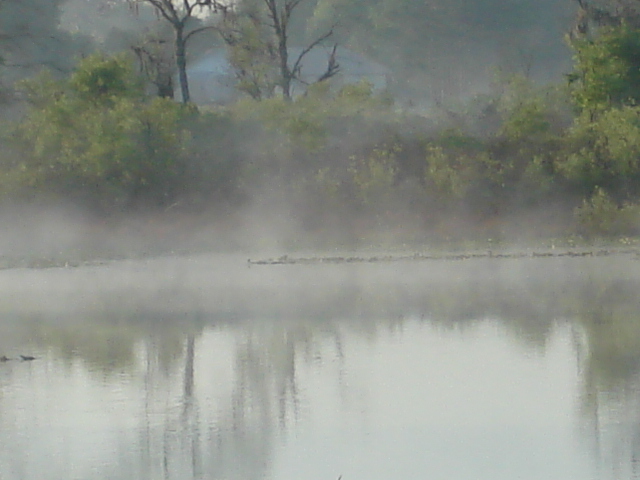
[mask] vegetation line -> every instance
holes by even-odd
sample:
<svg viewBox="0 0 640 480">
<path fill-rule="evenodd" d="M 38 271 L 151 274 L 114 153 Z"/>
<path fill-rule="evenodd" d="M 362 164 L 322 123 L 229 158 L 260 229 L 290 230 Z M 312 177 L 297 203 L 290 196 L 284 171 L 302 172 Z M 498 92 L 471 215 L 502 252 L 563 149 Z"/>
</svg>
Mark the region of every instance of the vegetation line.
<svg viewBox="0 0 640 480">
<path fill-rule="evenodd" d="M 305 257 L 290 257 L 286 255 L 272 259 L 252 260 L 248 258 L 248 264 L 253 265 L 303 265 L 326 264 L 361 263 L 376 263 L 406 261 L 416 261 L 439 260 L 452 261 L 484 258 L 507 259 L 530 258 L 586 257 L 598 257 L 616 255 L 635 255 L 636 260 L 640 255 L 640 251 L 636 249 L 601 249 L 599 250 L 590 250 L 576 251 L 572 250 L 562 251 L 495 253 L 491 251 L 460 254 L 423 254 L 417 253 L 410 255 L 392 255 L 361 257 L 357 256 L 344 257 L 340 256 Z"/>
</svg>

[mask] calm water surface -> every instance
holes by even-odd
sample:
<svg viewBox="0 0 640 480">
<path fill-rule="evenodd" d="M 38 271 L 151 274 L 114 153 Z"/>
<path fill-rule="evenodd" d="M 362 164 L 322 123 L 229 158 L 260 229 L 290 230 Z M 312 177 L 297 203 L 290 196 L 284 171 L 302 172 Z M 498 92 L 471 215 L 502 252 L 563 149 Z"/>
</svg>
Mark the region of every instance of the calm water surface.
<svg viewBox="0 0 640 480">
<path fill-rule="evenodd" d="M 0 354 L 12 358 L 0 364 L 0 479 L 194 479 L 359 480 L 640 479 L 640 263 L 634 257 L 622 256 L 601 258 L 488 259 L 355 265 L 247 266 L 246 258 L 205 256 L 110 263 L 102 266 L 0 272 Z M 19 361 L 19 354 L 36 356 L 34 361 Z"/>
</svg>

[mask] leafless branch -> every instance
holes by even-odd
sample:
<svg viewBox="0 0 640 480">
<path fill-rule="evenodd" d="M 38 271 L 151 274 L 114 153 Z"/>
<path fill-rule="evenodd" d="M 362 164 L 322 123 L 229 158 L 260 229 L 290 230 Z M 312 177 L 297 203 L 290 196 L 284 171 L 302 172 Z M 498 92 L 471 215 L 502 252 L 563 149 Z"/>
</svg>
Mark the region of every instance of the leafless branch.
<svg viewBox="0 0 640 480">
<path fill-rule="evenodd" d="M 326 71 L 317 79 L 316 83 L 319 83 L 328 79 L 336 75 L 340 70 L 340 66 L 337 62 L 336 57 L 337 48 L 337 44 L 335 44 L 330 55 L 328 62 Z"/>
<path fill-rule="evenodd" d="M 295 62 L 291 70 L 294 77 L 298 76 L 301 68 L 303 59 L 310 51 L 316 47 L 321 43 L 328 38 L 333 35 L 334 31 L 334 26 L 329 31 L 319 37 L 302 50 Z"/>
<path fill-rule="evenodd" d="M 187 42 L 195 35 L 204 31 L 211 30 L 217 30 L 216 26 L 210 25 L 209 26 L 205 26 L 197 28 L 191 31 L 187 34 L 186 34 L 184 38 L 185 42 Z"/>
<path fill-rule="evenodd" d="M 288 22 L 292 14 L 296 7 L 300 4 L 302 0 L 287 0 L 284 5 L 283 8 L 283 13 L 282 17 Z"/>
</svg>

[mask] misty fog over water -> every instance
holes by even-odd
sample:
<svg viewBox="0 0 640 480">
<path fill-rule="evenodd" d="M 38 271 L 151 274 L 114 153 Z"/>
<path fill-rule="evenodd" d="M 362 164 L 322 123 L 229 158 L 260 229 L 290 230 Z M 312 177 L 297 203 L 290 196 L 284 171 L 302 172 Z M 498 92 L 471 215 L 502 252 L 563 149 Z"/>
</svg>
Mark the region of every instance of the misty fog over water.
<svg viewBox="0 0 640 480">
<path fill-rule="evenodd" d="M 623 480 L 640 478 L 640 161 L 640 7 L 633 0 L 221 0 L 0 0 L 0 353 L 0 480 L 365 480 Z"/>
<path fill-rule="evenodd" d="M 200 480 L 623 480 L 640 478 L 640 161 L 640 7 L 631 0 L 237 0 L 0 0 L 0 373 L 0 480 Z"/>
<path fill-rule="evenodd" d="M 18 269 L 0 271 L 0 353 L 9 359 L 0 363 L 0 479 L 118 478 L 338 479 L 469 479 L 615 479 L 636 477 L 640 328 L 639 274 L 637 257 L 629 254 L 598 258 L 481 259 L 341 265 L 248 265 L 246 257 L 207 255 L 123 261 L 74 268 Z"/>
</svg>

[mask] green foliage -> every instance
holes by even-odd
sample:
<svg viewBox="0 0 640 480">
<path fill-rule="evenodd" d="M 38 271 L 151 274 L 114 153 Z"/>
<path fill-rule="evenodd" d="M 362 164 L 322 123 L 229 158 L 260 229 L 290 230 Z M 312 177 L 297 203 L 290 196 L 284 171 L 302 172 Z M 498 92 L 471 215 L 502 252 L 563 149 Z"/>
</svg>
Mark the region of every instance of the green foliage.
<svg viewBox="0 0 640 480">
<path fill-rule="evenodd" d="M 637 198 L 640 185 L 640 107 L 624 106 L 620 108 L 613 108 L 603 111 L 595 118 L 585 112 L 578 117 L 567 138 L 570 150 L 565 160 L 557 163 L 559 171 L 570 180 L 581 190 L 589 194 L 599 185 L 607 192 L 623 200 Z"/>
<path fill-rule="evenodd" d="M 360 122 L 368 117 L 381 118 L 391 114 L 391 103 L 387 98 L 375 94 L 370 83 L 362 82 L 345 86 L 336 92 L 332 91 L 328 82 L 321 82 L 309 87 L 307 93 L 290 101 L 276 97 L 258 101 L 248 99 L 240 101 L 232 107 L 232 113 L 238 121 L 251 121 L 268 130 L 282 136 L 288 148 L 301 149 L 310 152 L 318 152 L 326 145 L 329 135 L 336 124 L 349 119 L 354 122 Z"/>
<path fill-rule="evenodd" d="M 570 197 L 562 213 L 567 219 L 576 205 L 575 220 L 583 234 L 629 233 L 638 220 L 640 183 L 640 108 L 635 104 L 640 86 L 640 34 L 626 26 L 585 43 L 576 43 L 576 66 L 572 88 L 540 87 L 520 75 L 503 76 L 492 91 L 448 115 L 452 122 L 444 128 L 431 118 L 399 111 L 387 96 L 377 94 L 370 83 L 362 82 L 337 89 L 329 81 L 311 85 L 303 95 L 288 100 L 272 95 L 275 84 L 257 31 L 254 51 L 231 48 L 234 63 L 256 74 L 242 78 L 244 88 L 251 96 L 223 109 L 211 108 L 206 115 L 166 99 L 149 98 L 129 57 L 96 55 L 83 59 L 66 81 L 45 73 L 22 86 L 31 107 L 15 132 L 21 155 L 8 154 L 1 176 L 5 184 L 92 199 L 107 209 L 141 204 L 168 204 L 195 184 L 199 193 L 214 189 L 222 196 L 232 195 L 223 185 L 242 185 L 249 196 L 256 184 L 276 185 L 306 202 L 311 214 L 300 216 L 317 227 L 335 211 L 375 216 L 374 221 L 412 211 L 406 217 L 440 221 L 446 217 L 479 220 L 479 224 L 503 215 L 518 215 L 522 208 L 544 208 L 547 201 Z M 381 29 L 392 17 L 366 14 Z M 389 2 L 381 1 L 387 11 L 400 16 L 398 9 Z M 462 5 L 457 3 L 448 5 L 447 16 Z M 244 46 L 251 48 L 250 25 Z M 242 156 L 233 153 L 242 144 Z"/>
<path fill-rule="evenodd" d="M 364 205 L 371 205 L 375 203 L 382 204 L 386 203 L 396 181 L 398 169 L 397 162 L 397 156 L 400 148 L 396 145 L 376 147 L 365 156 L 361 157 L 353 156 L 351 159 L 352 163 L 348 170 L 357 196 Z"/>
<path fill-rule="evenodd" d="M 573 84 L 572 93 L 576 106 L 581 110 L 596 112 L 612 107 L 637 104 L 640 97 L 640 30 L 624 25 L 620 27 L 603 30 L 594 40 L 587 39 L 575 41 L 573 45 L 575 53 L 575 64 L 573 73 L 569 77 Z"/>
<path fill-rule="evenodd" d="M 555 134 L 554 130 L 563 115 L 562 108 L 564 102 L 560 92 L 553 88 L 542 88 L 535 85 L 529 80 L 519 75 L 515 75 L 504 80 L 502 95 L 497 98 L 497 107 L 502 119 L 498 134 L 512 142 L 543 143 L 547 141 L 550 135 Z"/>
<path fill-rule="evenodd" d="M 460 128 L 442 132 L 428 143 L 426 154 L 425 180 L 429 189 L 436 193 L 441 202 L 463 206 L 468 210 L 485 215 L 493 215 L 536 206 L 542 202 L 559 186 L 555 180 L 557 176 L 555 163 L 563 148 L 562 138 L 568 123 L 567 104 L 560 89 L 536 86 L 524 77 L 511 75 L 500 79 L 493 93 L 473 102 L 463 117 Z"/>
<path fill-rule="evenodd" d="M 475 182 L 482 179 L 486 174 L 493 176 L 496 172 L 489 173 L 492 169 L 492 162 L 483 143 L 471 136 L 455 130 L 444 131 L 437 139 L 428 144 L 426 148 L 426 180 L 428 185 L 436 190 L 443 200 L 449 198 L 455 200 L 464 199 L 471 190 Z"/>
<path fill-rule="evenodd" d="M 580 233 L 587 236 L 638 235 L 640 224 L 640 205 L 628 203 L 620 207 L 601 187 L 596 187 L 594 193 L 589 199 L 585 199 L 580 207 L 576 208 L 574 212 Z"/>
<path fill-rule="evenodd" d="M 532 139 L 545 136 L 550 130 L 550 124 L 546 116 L 546 111 L 545 106 L 542 102 L 535 100 L 518 105 L 508 116 L 506 120 L 500 128 L 500 133 L 505 137 L 511 140 Z"/>
<path fill-rule="evenodd" d="M 107 103 L 114 102 L 124 98 L 139 99 L 143 97 L 143 87 L 141 79 L 135 72 L 133 63 L 123 54 L 111 57 L 100 54 L 95 54 L 83 60 L 76 68 L 68 82 L 71 90 L 80 99 L 87 102 Z"/>
<path fill-rule="evenodd" d="M 46 74 L 29 81 L 25 85 L 32 107 L 16 131 L 25 155 L 19 166 L 22 185 L 39 189 L 91 197 L 106 208 L 131 205 L 139 201 L 165 202 L 170 201 L 181 173 L 180 161 L 184 156 L 188 135 L 183 123 L 193 112 L 167 99 L 156 98 L 146 99 L 142 94 L 142 88 L 129 60 L 126 56 L 108 57 L 97 55 L 82 60 L 68 81 L 56 81 Z"/>
<path fill-rule="evenodd" d="M 361 82 L 346 85 L 339 90 L 337 97 L 337 99 L 340 103 L 340 105 L 343 110 L 356 108 L 359 109 L 363 109 L 368 105 L 372 105 L 372 101 L 375 97 L 373 86 L 373 84 L 366 80 L 359 81 Z M 385 99 L 381 97 L 376 98 L 380 104 L 384 104 Z"/>
<path fill-rule="evenodd" d="M 612 229 L 615 223 L 618 212 L 618 207 L 606 193 L 603 189 L 597 187 L 589 200 L 585 199 L 582 205 L 575 210 L 575 215 L 581 230 L 592 234 L 607 234 L 612 233 Z"/>
<path fill-rule="evenodd" d="M 541 204 L 553 191 L 557 186 L 557 174 L 554 161 L 547 155 L 542 155 L 534 155 L 528 163 L 522 173 L 520 188 L 524 190 L 528 189 L 527 193 L 531 196 L 536 197 Z"/>
<path fill-rule="evenodd" d="M 519 198 L 520 203 L 537 202 L 543 201 L 554 187 L 554 177 L 557 176 L 556 161 L 563 148 L 563 138 L 570 122 L 568 103 L 565 92 L 555 87 L 539 87 L 522 77 L 516 76 L 510 79 L 503 94 L 498 100 L 498 110 L 501 116 L 501 123 L 489 147 L 500 166 L 503 176 L 502 180 L 507 196 L 513 199 Z"/>
<path fill-rule="evenodd" d="M 441 146 L 431 145 L 427 149 L 427 153 L 426 157 L 428 178 L 440 193 L 449 196 L 456 198 L 463 198 L 465 191 L 466 183 L 462 170 L 462 166 L 467 158 L 459 156 L 455 156 L 447 155 Z"/>
<path fill-rule="evenodd" d="M 285 154 L 293 149 L 302 149 L 308 151 L 317 151 L 325 144 L 328 131 L 325 124 L 326 116 L 318 103 L 304 99 L 298 99 L 290 103 L 282 98 L 270 98 L 262 101 L 248 100 L 242 100 L 233 107 L 232 114 L 238 123 L 247 122 L 252 124 L 253 128 L 270 132 L 268 136 L 263 137 L 266 144 L 271 144 L 271 148 L 281 150 L 280 154 Z"/>
<path fill-rule="evenodd" d="M 494 202 L 497 198 L 498 192 L 504 188 L 504 181 L 505 170 L 487 151 L 471 149 L 446 148 L 436 143 L 432 143 L 427 147 L 426 160 L 426 182 L 427 186 L 437 192 L 439 200 L 445 205 L 458 204 L 466 204 L 479 213 L 488 213 L 493 210 Z"/>
</svg>

